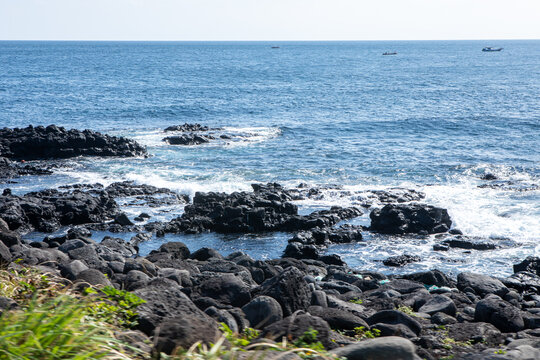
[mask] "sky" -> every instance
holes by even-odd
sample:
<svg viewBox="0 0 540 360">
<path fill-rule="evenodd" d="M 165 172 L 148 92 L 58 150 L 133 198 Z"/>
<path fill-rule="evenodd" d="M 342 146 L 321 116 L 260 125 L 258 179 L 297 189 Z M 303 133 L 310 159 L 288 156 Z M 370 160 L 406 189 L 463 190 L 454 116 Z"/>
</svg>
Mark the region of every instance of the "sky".
<svg viewBox="0 0 540 360">
<path fill-rule="evenodd" d="M 270 41 L 287 40 L 425 40 L 498 39 L 540 39 L 540 0 L 287 0 L 0 0 L 0 40 L 152 40 L 213 41 L 266 40 Z"/>
</svg>

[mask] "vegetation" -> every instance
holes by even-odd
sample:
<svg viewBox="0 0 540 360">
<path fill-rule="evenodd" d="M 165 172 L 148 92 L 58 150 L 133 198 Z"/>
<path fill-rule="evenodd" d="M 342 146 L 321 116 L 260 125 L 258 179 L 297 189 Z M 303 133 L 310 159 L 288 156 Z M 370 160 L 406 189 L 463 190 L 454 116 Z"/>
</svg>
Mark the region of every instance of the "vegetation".
<svg viewBox="0 0 540 360">
<path fill-rule="evenodd" d="M 365 328 L 364 326 L 362 326 L 354 328 L 355 333 L 355 337 L 357 340 L 373 338 L 379 337 L 381 335 L 381 331 L 377 329 L 370 330 Z"/>
<path fill-rule="evenodd" d="M 417 317 L 418 317 L 417 313 L 412 309 L 412 307 L 401 305 L 399 305 L 397 309 L 397 310 L 402 312 L 410 316 Z"/>
<path fill-rule="evenodd" d="M 361 305 L 362 303 L 363 305 L 363 300 L 356 298 L 349 300 L 349 302 Z"/>
<path fill-rule="evenodd" d="M 161 359 L 166 360 L 189 360 L 193 359 L 208 360 L 230 360 L 237 359 L 241 356 L 247 360 L 280 359 L 286 358 L 286 354 L 295 353 L 304 359 L 316 358 L 322 360 L 337 360 L 337 356 L 328 353 L 317 339 L 318 331 L 313 329 L 309 329 L 294 342 L 290 343 L 284 338 L 281 343 L 276 343 L 266 339 L 262 339 L 252 343 L 259 335 L 258 331 L 250 328 L 239 334 L 234 333 L 227 325 L 222 323 L 221 326 L 224 336 L 215 344 L 209 346 L 199 343 L 194 344 L 191 348 L 186 351 L 181 351 L 174 355 L 168 356 L 161 354 Z M 226 346 L 225 339 L 232 345 Z"/>
<path fill-rule="evenodd" d="M 71 291 L 67 280 L 50 275 L 45 275 L 36 269 L 28 267 L 17 267 L 19 268 L 0 271 L 0 295 L 16 300 L 17 308 L 2 313 L 0 317 L 0 360 L 69 359 L 77 360 L 90 359 L 132 359 L 137 355 L 134 349 L 116 339 L 114 335 L 114 331 L 121 331 L 124 326 L 133 324 L 134 308 L 143 301 L 128 293 L 109 289 L 99 292 L 91 289 L 84 292 L 88 295 L 93 293 L 93 298 L 85 297 Z"/>
</svg>

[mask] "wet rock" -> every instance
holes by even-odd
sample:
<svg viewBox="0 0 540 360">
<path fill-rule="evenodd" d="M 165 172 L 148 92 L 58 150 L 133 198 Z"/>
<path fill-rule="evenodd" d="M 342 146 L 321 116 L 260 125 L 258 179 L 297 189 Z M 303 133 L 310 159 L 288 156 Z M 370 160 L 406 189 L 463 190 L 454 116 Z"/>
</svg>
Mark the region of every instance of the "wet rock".
<svg viewBox="0 0 540 360">
<path fill-rule="evenodd" d="M 197 145 L 210 142 L 211 139 L 215 139 L 211 136 L 195 134 L 191 133 L 189 134 L 185 134 L 177 136 L 173 136 L 165 137 L 163 141 L 167 142 L 171 145 Z"/>
<path fill-rule="evenodd" d="M 41 175 L 49 175 L 53 173 L 49 168 L 51 166 L 42 165 L 44 166 L 26 164 L 24 163 L 11 162 L 9 159 L 0 156 L 0 184 L 4 181 L 22 176 L 27 176 L 32 175 L 36 176 Z"/>
<path fill-rule="evenodd" d="M 497 244 L 492 243 L 488 242 L 476 241 L 469 239 L 458 237 L 457 238 L 449 239 L 442 241 L 439 245 L 446 246 L 449 248 L 456 248 L 478 250 L 482 251 L 487 250 L 493 250 L 498 248 Z"/>
<path fill-rule="evenodd" d="M 261 329 L 267 326 L 283 319 L 283 312 L 281 306 L 274 298 L 267 296 L 258 296 L 247 304 L 241 308 L 244 313 L 251 326 L 257 329 Z"/>
<path fill-rule="evenodd" d="M 418 204 L 389 204 L 380 209 L 375 209 L 370 213 L 371 225 L 370 229 L 377 232 L 389 234 L 422 233 L 430 234 L 447 232 L 451 226 L 452 222 L 446 209 L 444 209 L 428 205 Z"/>
<path fill-rule="evenodd" d="M 475 321 L 491 323 L 496 327 L 503 332 L 516 332 L 524 329 L 525 326 L 523 318 L 518 308 L 503 300 L 497 296 L 489 296 L 477 303 L 474 317 Z"/>
<path fill-rule="evenodd" d="M 341 358 L 352 360 L 392 359 L 393 360 L 420 360 L 421 358 L 416 355 L 414 344 L 410 341 L 401 337 L 392 336 L 375 339 L 370 339 L 336 349 L 331 351 L 331 353 Z"/>
<path fill-rule="evenodd" d="M 535 274 L 540 276 L 540 258 L 538 257 L 533 256 L 529 256 L 521 262 L 513 266 L 514 273 L 521 272 L 523 271 Z"/>
<path fill-rule="evenodd" d="M 417 262 L 421 261 L 421 257 L 417 256 L 405 254 L 404 255 L 394 256 L 388 258 L 382 261 L 385 266 L 395 267 L 399 267 L 404 266 L 410 263 Z"/>
<path fill-rule="evenodd" d="M 165 132 L 177 131 L 178 132 L 203 132 L 212 130 L 216 130 L 217 129 L 212 129 L 206 126 L 202 125 L 198 123 L 186 123 L 182 125 L 176 125 L 170 126 L 164 129 Z"/>
<path fill-rule="evenodd" d="M 115 217 L 118 211 L 118 207 L 115 201 L 106 195 L 96 196 L 79 190 L 64 192 L 50 189 L 37 192 L 30 192 L 21 197 L 13 195 L 0 196 L 0 216 L 8 225 L 11 230 L 28 231 L 35 230 L 45 232 L 53 232 L 63 225 L 73 225 L 93 223 L 100 223 Z"/>
<path fill-rule="evenodd" d="M 458 275 L 457 280 L 457 286 L 462 292 L 467 288 L 474 290 L 478 295 L 483 296 L 487 294 L 495 294 L 500 296 L 504 296 L 509 290 L 501 281 L 491 277 L 484 275 L 467 272 L 463 272 Z"/>
<path fill-rule="evenodd" d="M 414 273 L 402 276 L 406 279 L 413 281 L 422 283 L 426 285 L 434 285 L 440 287 L 455 287 L 455 282 L 446 275 L 440 271 L 435 269 L 430 271 Z"/>
<path fill-rule="evenodd" d="M 61 159 L 79 156 L 115 156 L 126 157 L 143 156 L 147 154 L 146 149 L 134 141 L 124 138 L 111 136 L 88 130 L 81 131 L 73 129 L 69 130 L 51 125 L 46 128 L 42 126 L 10 129 L 6 128 L 0 129 L 0 153 L 5 157 L 12 159 L 34 160 L 39 159 Z"/>
<path fill-rule="evenodd" d="M 290 267 L 282 272 L 282 273 L 268 280 L 261 284 L 259 289 L 258 294 L 272 297 L 279 302 L 283 310 L 284 316 L 288 316 L 299 310 L 305 310 L 310 306 L 311 300 L 311 291 L 301 271 L 294 267 Z"/>
<path fill-rule="evenodd" d="M 331 227 L 341 220 L 352 218 L 361 215 L 361 210 L 354 208 L 348 208 L 334 207 L 329 210 L 318 211 L 306 216 L 298 215 L 297 206 L 289 202 L 291 198 L 287 192 L 282 190 L 275 184 L 264 186 L 253 184 L 255 191 L 251 193 L 245 192 L 236 192 L 231 194 L 219 193 L 196 193 L 193 199 L 193 204 L 186 206 L 184 214 L 180 217 L 172 220 L 163 227 L 163 232 L 184 233 L 198 233 L 206 231 L 213 231 L 221 233 L 238 233 L 272 231 L 294 231 L 312 229 L 316 227 L 325 228 Z"/>
<path fill-rule="evenodd" d="M 491 173 L 485 173 L 485 174 L 481 176 L 481 180 L 485 180 L 489 181 L 494 180 L 498 180 L 498 178 L 495 174 Z"/>
</svg>

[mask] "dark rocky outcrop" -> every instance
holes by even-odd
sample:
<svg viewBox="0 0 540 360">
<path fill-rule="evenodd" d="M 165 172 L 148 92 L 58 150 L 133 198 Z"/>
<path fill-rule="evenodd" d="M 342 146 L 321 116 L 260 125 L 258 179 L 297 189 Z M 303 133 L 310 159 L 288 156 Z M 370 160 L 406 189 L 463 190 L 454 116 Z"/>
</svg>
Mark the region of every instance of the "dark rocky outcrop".
<svg viewBox="0 0 540 360">
<path fill-rule="evenodd" d="M 375 209 L 370 213 L 371 223 L 370 230 L 382 233 L 389 234 L 423 233 L 428 234 L 441 233 L 446 232 L 450 229 L 452 222 L 446 209 L 444 209 L 428 205 L 418 204 L 389 204 L 380 209 Z"/>
<path fill-rule="evenodd" d="M 272 231 L 294 231 L 312 229 L 316 227 L 325 228 L 331 227 L 340 221 L 361 215 L 361 210 L 354 208 L 333 207 L 329 210 L 318 211 L 306 216 L 298 215 L 298 207 L 288 201 L 292 199 L 289 194 L 276 184 L 271 186 L 262 187 L 254 184 L 254 192 L 236 192 L 231 194 L 219 193 L 196 193 L 193 199 L 193 204 L 186 206 L 184 214 L 168 223 L 163 227 L 163 231 L 177 233 L 198 233 L 206 231 L 213 231 L 221 233 L 238 233 Z"/>
<path fill-rule="evenodd" d="M 62 159 L 79 156 L 115 156 L 126 157 L 143 156 L 147 154 L 146 149 L 134 141 L 124 138 L 111 136 L 88 130 L 81 131 L 73 129 L 69 130 L 53 125 L 45 127 L 41 126 L 11 129 L 7 128 L 0 129 L 0 156 L 15 159 L 33 160 L 40 159 Z"/>
<path fill-rule="evenodd" d="M 209 135 L 187 134 L 182 134 L 184 135 L 166 137 L 162 140 L 172 145 L 197 145 L 209 142 L 215 138 Z"/>
<path fill-rule="evenodd" d="M 44 232 L 51 232 L 58 229 L 62 225 L 73 225 L 91 223 L 100 223 L 111 219 L 118 213 L 118 207 L 115 201 L 106 194 L 94 195 L 79 190 L 64 192 L 56 190 L 43 190 L 43 191 L 27 193 L 23 196 L 5 195 L 0 196 L 0 217 L 8 224 L 10 229 L 23 231 L 36 230 Z"/>
<path fill-rule="evenodd" d="M 0 217 L 8 224 L 10 229 L 27 231 L 33 229 L 44 232 L 51 232 L 57 229 L 62 225 L 73 225 L 91 223 L 99 223 L 109 220 L 115 216 L 118 211 L 118 207 L 115 201 L 106 194 L 94 195 L 79 190 L 64 192 L 56 190 L 43 190 L 43 191 L 27 193 L 23 196 L 9 195 L 0 196 Z"/>
<path fill-rule="evenodd" d="M 177 131 L 178 132 L 204 132 L 212 130 L 216 130 L 200 124 L 198 123 L 186 123 L 182 125 L 176 125 L 170 126 L 164 129 L 165 132 Z"/>
<path fill-rule="evenodd" d="M 36 175 L 48 175 L 52 174 L 50 167 L 46 165 L 40 166 L 14 162 L 10 161 L 8 158 L 0 156 L 0 183 L 6 180 L 14 178 L 21 176 Z"/>
</svg>

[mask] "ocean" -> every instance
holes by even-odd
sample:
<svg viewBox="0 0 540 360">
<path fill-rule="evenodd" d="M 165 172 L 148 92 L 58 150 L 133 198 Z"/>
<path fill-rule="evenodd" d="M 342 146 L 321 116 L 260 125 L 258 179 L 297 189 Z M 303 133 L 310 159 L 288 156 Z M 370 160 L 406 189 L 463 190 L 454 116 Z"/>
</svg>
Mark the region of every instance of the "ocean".
<svg viewBox="0 0 540 360">
<path fill-rule="evenodd" d="M 252 182 L 277 182 L 289 188 L 303 183 L 325 187 L 320 196 L 297 202 L 302 214 L 336 205 L 359 205 L 361 191 L 402 187 L 426 192 L 426 203 L 447 208 L 454 224 L 463 234 L 502 245 L 499 250 L 485 251 L 454 249 L 447 252 L 432 251 L 436 236 L 391 236 L 366 233 L 362 243 L 331 246 L 327 252 L 340 254 L 352 267 L 389 273 L 418 271 L 435 268 L 454 274 L 465 270 L 502 276 L 512 274 L 512 264 L 540 251 L 540 41 L 412 41 L 378 42 L 0 42 L 0 127 L 55 124 L 69 128 L 89 129 L 132 138 L 148 147 L 149 159 L 112 159 L 78 158 L 62 162 L 53 176 L 19 178 L 15 183 L 0 184 L 0 190 L 8 187 L 18 193 L 76 183 L 109 183 L 125 180 L 165 187 L 193 196 L 196 191 L 248 191 Z M 292 234 L 270 233 L 259 235 L 169 235 L 141 244 L 141 253 L 147 253 L 166 241 L 183 241 L 193 250 L 210 245 L 225 254 L 240 250 L 260 259 L 279 257 Z M 165 127 L 188 122 L 223 128 L 232 138 L 195 146 L 173 146 L 163 142 Z M 167 220 L 182 214 L 182 207 L 124 207 L 131 217 L 143 211 L 151 213 L 153 220 Z M 381 261 L 390 255 L 418 254 L 423 260 L 398 269 L 384 267 Z M 369 225 L 369 211 L 351 223 Z M 487 53 L 480 50 L 486 46 L 504 47 L 502 52 Z M 489 172 L 499 179 L 489 182 L 480 178 Z M 45 234 L 27 234 L 28 239 L 41 239 Z M 397 51 L 397 56 L 381 56 L 385 51 Z M 134 234 L 113 234 L 128 239 Z M 97 239 L 107 234 L 95 233 Z"/>
</svg>

